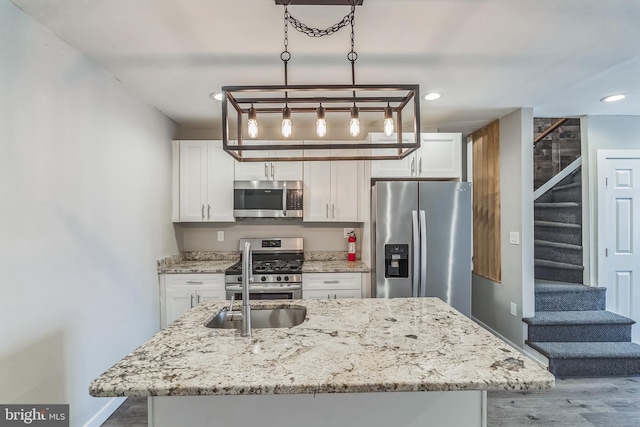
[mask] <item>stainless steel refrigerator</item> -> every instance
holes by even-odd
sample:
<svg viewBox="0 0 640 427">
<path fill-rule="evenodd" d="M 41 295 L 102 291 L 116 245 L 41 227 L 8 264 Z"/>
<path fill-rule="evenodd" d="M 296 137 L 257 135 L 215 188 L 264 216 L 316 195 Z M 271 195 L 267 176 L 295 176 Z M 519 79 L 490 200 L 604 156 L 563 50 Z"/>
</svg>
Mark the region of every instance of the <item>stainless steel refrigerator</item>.
<svg viewBox="0 0 640 427">
<path fill-rule="evenodd" d="M 471 317 L 471 269 L 472 237 L 471 184 L 466 182 L 428 181 L 375 181 L 372 192 L 372 249 L 374 261 L 372 271 L 372 294 L 379 298 L 408 297 L 438 297 L 467 316 Z"/>
</svg>

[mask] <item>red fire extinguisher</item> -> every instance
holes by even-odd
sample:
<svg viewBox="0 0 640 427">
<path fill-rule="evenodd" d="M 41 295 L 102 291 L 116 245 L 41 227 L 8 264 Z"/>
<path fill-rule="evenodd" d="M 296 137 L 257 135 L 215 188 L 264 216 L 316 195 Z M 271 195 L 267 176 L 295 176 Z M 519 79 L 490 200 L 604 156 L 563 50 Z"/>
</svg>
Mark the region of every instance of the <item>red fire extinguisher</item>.
<svg viewBox="0 0 640 427">
<path fill-rule="evenodd" d="M 356 261 L 356 239 L 355 234 L 354 232 L 350 232 L 348 236 L 348 261 Z"/>
</svg>

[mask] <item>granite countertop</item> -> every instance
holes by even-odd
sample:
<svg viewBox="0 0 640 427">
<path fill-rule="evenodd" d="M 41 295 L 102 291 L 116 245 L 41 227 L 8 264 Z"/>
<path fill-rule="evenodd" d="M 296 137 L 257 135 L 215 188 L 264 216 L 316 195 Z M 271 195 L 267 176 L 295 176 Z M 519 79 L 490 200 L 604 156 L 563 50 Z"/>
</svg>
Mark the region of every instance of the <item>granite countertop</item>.
<svg viewBox="0 0 640 427">
<path fill-rule="evenodd" d="M 238 331 L 206 328 L 204 324 L 228 302 L 206 302 L 198 305 L 97 378 L 90 384 L 90 395 L 98 397 L 121 396 L 168 396 L 380 392 L 480 390 L 541 390 L 551 388 L 555 378 L 544 368 L 436 298 L 399 298 L 394 299 L 328 300 L 294 300 L 286 304 L 306 306 L 307 310 L 306 320 L 296 327 L 279 329 L 254 329 L 252 338 L 243 338 Z M 252 306 L 282 306 L 282 302 L 255 302 Z"/>
<path fill-rule="evenodd" d="M 227 269 L 240 259 L 240 252 L 186 252 L 186 253 L 165 258 L 158 261 L 158 274 L 223 273 Z M 311 273 L 370 272 L 370 268 L 360 260 L 353 262 L 346 261 L 347 257 L 347 252 L 315 251 L 317 252 L 305 252 L 302 273 Z"/>
<path fill-rule="evenodd" d="M 338 273 L 347 272 L 345 273 L 354 272 L 361 272 L 363 273 L 370 272 L 370 268 L 366 264 L 361 261 L 331 260 L 305 260 L 302 269 L 302 273 L 329 273 L 333 272 Z"/>
</svg>

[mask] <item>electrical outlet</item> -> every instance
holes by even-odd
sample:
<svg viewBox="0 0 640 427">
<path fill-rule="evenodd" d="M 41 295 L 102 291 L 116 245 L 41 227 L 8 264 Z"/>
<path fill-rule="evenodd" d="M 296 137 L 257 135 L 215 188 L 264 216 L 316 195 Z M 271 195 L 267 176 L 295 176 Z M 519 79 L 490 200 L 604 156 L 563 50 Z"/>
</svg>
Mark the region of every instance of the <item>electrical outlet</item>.
<svg viewBox="0 0 640 427">
<path fill-rule="evenodd" d="M 348 238 L 350 233 L 354 232 L 354 228 L 344 228 L 343 231 L 344 235 L 343 236 L 344 238 Z"/>
<path fill-rule="evenodd" d="M 517 245 L 519 245 L 520 241 L 519 236 L 519 232 L 510 232 L 510 244 Z"/>
<path fill-rule="evenodd" d="M 513 316 L 517 316 L 517 307 L 516 303 L 512 302 L 510 304 L 510 314 Z"/>
<path fill-rule="evenodd" d="M 218 231 L 217 234 L 217 240 L 220 242 L 224 241 L 225 237 L 224 236 L 224 231 Z"/>
</svg>

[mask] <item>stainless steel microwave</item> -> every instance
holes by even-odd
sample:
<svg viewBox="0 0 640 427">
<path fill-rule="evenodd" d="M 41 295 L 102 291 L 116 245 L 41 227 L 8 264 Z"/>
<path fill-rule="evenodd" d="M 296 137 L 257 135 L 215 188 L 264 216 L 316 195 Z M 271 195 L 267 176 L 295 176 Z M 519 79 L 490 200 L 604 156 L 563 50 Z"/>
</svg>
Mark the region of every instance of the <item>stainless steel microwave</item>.
<svg viewBox="0 0 640 427">
<path fill-rule="evenodd" d="M 301 218 L 303 215 L 303 181 L 234 181 L 234 217 L 239 218 Z"/>
</svg>

